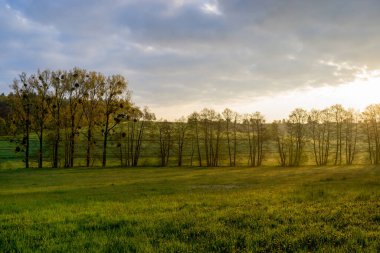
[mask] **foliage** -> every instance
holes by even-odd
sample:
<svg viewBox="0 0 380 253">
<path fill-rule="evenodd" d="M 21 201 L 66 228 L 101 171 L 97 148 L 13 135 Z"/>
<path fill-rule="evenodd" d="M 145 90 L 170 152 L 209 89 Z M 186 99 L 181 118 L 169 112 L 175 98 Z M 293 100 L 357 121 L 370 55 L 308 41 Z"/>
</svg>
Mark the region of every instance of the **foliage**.
<svg viewBox="0 0 380 253">
<path fill-rule="evenodd" d="M 131 107 L 130 98 L 126 80 L 121 75 L 113 75 L 107 78 L 99 73 L 87 71 L 83 69 L 75 68 L 69 71 L 38 71 L 36 75 L 28 75 L 23 73 L 14 82 L 12 86 L 12 93 L 8 95 L 12 118 L 9 120 L 13 125 L 10 134 L 16 138 L 22 133 L 22 146 L 15 149 L 24 152 L 25 166 L 29 168 L 29 153 L 30 132 L 34 131 L 39 140 L 38 163 L 40 169 L 43 165 L 43 160 L 44 149 L 52 149 L 52 167 L 57 168 L 60 160 L 60 146 L 63 141 L 64 154 L 64 167 L 73 167 L 76 154 L 76 145 L 83 125 L 87 126 L 87 166 L 90 166 L 91 154 L 94 142 L 93 138 L 96 122 L 103 125 L 102 131 L 103 135 L 103 167 L 106 163 L 106 152 L 108 136 L 110 132 L 121 120 L 124 116 L 125 111 Z M 44 146 L 44 137 L 48 137 L 49 147 Z"/>
</svg>

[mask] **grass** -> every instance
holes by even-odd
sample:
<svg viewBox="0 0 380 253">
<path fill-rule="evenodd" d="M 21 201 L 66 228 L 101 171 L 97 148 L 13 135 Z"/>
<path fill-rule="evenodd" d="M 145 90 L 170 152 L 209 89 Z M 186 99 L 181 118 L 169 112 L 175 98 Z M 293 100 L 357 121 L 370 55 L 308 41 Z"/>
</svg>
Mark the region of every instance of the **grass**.
<svg viewBox="0 0 380 253">
<path fill-rule="evenodd" d="M 270 251 L 331 252 L 380 251 L 380 166 L 332 167 L 281 168 L 277 167 L 245 168 L 182 168 L 92 169 L 0 170 L 0 249 L 4 252 L 203 252 L 266 252 Z"/>
</svg>

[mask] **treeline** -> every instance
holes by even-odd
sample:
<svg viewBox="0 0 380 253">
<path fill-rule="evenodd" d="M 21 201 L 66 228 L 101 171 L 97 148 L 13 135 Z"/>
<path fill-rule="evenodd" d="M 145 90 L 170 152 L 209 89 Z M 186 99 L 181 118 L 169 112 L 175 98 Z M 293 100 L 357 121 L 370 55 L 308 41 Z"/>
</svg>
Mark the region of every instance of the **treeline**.
<svg viewBox="0 0 380 253">
<path fill-rule="evenodd" d="M 259 166 L 266 162 L 283 166 L 298 166 L 311 161 L 316 165 L 339 164 L 355 164 L 360 150 L 363 163 L 380 164 L 380 137 L 379 132 L 380 104 L 368 106 L 364 112 L 360 113 L 339 105 L 334 105 L 323 110 L 305 110 L 297 107 L 286 119 L 268 124 L 260 112 L 241 115 L 227 108 L 221 113 L 206 108 L 174 122 L 162 120 L 156 121 L 155 115 L 146 108 L 141 109 L 132 103 L 127 82 L 123 76 L 117 75 L 106 76 L 100 73 L 75 68 L 68 71 L 39 71 L 33 75 L 22 74 L 12 83 L 12 93 L 0 96 L 0 129 L 2 135 L 7 135 L 16 152 L 22 154 L 25 167 L 29 167 L 31 157 L 36 158 L 38 168 L 48 164 L 52 167 L 72 167 L 79 163 L 75 161 L 84 157 L 86 167 L 93 166 L 96 159 L 100 160 L 102 166 L 106 168 L 109 149 L 120 166 L 140 166 L 140 156 L 150 157 L 156 165 L 165 166 L 171 165 L 212 166 L 235 166 L 244 164 L 252 167 Z M 31 139 L 38 139 L 37 156 L 30 154 Z M 269 160 L 269 153 L 276 152 L 275 159 Z"/>
<path fill-rule="evenodd" d="M 172 123 L 156 123 L 160 129 L 160 139 L 166 139 L 168 143 L 171 135 L 179 137 L 178 143 L 175 147 L 180 148 L 177 152 L 180 167 L 183 130 L 190 132 L 188 141 L 193 142 L 191 159 L 196 158 L 199 166 L 219 166 L 222 160 L 224 165 L 236 166 L 237 158 L 244 160 L 243 164 L 253 167 L 262 165 L 264 161 L 268 161 L 269 153 L 276 153 L 276 161 L 270 160 L 271 164 L 275 162 L 282 166 L 299 166 L 308 162 L 319 166 L 328 164 L 339 165 L 350 165 L 355 162 L 359 154 L 359 150 L 364 151 L 361 155 L 361 162 L 376 164 L 380 163 L 380 142 L 378 130 L 380 117 L 380 105 L 369 105 L 364 112 L 360 113 L 352 109 L 346 109 L 340 105 L 334 105 L 325 109 L 308 111 L 298 108 L 291 112 L 287 119 L 266 123 L 263 115 L 259 112 L 241 115 L 226 108 L 222 113 L 218 113 L 211 109 L 204 109 L 189 116 L 185 127 L 179 127 L 178 122 Z M 162 166 L 167 165 L 168 158 L 162 155 Z M 168 124 L 172 126 L 170 135 Z M 167 143 L 164 150 L 170 149 Z M 164 128 L 165 135 L 161 136 Z"/>
</svg>

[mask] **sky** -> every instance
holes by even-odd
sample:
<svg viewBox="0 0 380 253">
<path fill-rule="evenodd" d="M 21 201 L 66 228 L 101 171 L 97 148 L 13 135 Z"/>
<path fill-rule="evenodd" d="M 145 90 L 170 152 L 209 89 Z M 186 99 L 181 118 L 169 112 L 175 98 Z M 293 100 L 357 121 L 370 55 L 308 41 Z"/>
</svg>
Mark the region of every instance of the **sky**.
<svg viewBox="0 0 380 253">
<path fill-rule="evenodd" d="M 134 102 L 140 106 L 148 105 L 158 118 L 175 119 L 206 107 L 221 111 L 227 107 L 242 113 L 262 112 L 268 120 L 285 118 L 296 107 L 321 109 L 337 103 L 360 110 L 373 103 L 380 103 L 380 0 L 144 0 L 0 0 L 0 91 L 6 93 L 10 91 L 9 85 L 22 72 L 33 74 L 39 69 L 66 70 L 78 67 L 110 74 L 122 74 L 127 78 Z"/>
</svg>

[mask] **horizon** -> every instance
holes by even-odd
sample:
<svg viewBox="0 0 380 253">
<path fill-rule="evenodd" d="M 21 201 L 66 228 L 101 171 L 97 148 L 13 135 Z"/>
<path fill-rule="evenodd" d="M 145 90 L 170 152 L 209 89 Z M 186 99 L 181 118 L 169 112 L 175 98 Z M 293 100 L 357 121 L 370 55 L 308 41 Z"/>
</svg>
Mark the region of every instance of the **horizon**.
<svg viewBox="0 0 380 253">
<path fill-rule="evenodd" d="M 380 2 L 374 0 L 354 1 L 288 1 L 256 1 L 178 0 L 116 1 L 111 4 L 105 1 L 18 1 L 0 0 L 0 29 L 2 36 L 0 43 L 3 49 L 0 74 L 0 92 L 8 93 L 13 79 L 23 72 L 33 73 L 38 69 L 70 69 L 75 66 L 109 74 L 121 74 L 128 79 L 133 101 L 140 106 L 148 105 L 158 118 L 173 120 L 206 107 L 221 112 L 225 107 L 241 113 L 260 111 L 268 121 L 279 120 L 286 117 L 294 108 L 301 107 L 308 110 L 313 108 L 320 109 L 336 104 L 362 111 L 367 105 L 379 102 L 377 94 L 380 90 L 377 86 L 380 80 L 380 38 L 377 34 L 377 24 L 380 20 Z"/>
</svg>

